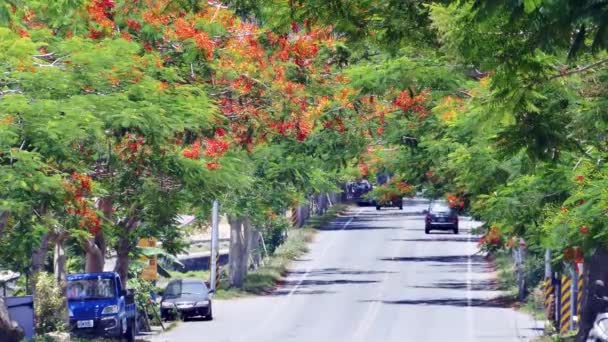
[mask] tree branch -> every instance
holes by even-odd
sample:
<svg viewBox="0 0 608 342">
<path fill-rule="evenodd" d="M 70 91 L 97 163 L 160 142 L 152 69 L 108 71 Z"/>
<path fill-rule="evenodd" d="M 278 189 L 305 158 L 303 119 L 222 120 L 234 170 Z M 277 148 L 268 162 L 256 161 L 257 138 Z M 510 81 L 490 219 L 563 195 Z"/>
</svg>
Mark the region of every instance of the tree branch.
<svg viewBox="0 0 608 342">
<path fill-rule="evenodd" d="M 549 79 L 550 80 L 568 76 L 579 73 L 584 72 L 588 70 L 599 66 L 603 64 L 608 63 L 608 58 L 605 58 L 585 66 L 579 67 L 573 69 L 561 71 L 560 72 L 559 74 L 551 76 Z"/>
<path fill-rule="evenodd" d="M 5 94 L 10 94 L 21 93 L 21 91 L 16 89 L 7 89 L 9 90 L 0 91 L 0 96 L 7 95 Z"/>
</svg>

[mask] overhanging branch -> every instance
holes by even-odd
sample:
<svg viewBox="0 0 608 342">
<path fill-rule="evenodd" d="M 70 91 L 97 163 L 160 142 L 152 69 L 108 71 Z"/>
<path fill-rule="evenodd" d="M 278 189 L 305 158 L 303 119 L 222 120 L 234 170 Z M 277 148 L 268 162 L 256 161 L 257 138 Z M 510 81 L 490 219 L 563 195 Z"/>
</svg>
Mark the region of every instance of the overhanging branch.
<svg viewBox="0 0 608 342">
<path fill-rule="evenodd" d="M 561 71 L 559 74 L 551 76 L 549 79 L 551 80 L 563 77 L 566 77 L 574 74 L 581 73 L 594 68 L 602 65 L 608 62 L 608 58 L 605 58 L 585 66 L 583 66 L 567 70 Z"/>
</svg>

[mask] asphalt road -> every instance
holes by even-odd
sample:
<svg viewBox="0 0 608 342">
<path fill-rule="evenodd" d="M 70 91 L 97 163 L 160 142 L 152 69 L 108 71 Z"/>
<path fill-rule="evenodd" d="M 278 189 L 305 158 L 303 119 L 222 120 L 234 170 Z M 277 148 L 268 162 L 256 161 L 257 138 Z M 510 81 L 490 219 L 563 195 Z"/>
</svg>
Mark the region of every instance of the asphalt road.
<svg viewBox="0 0 608 342">
<path fill-rule="evenodd" d="M 166 341 L 177 342 L 212 341 L 216 342 L 317 341 L 416 341 L 490 341 L 494 342 L 527 341 L 540 334 L 539 324 L 527 315 L 509 308 L 503 301 L 495 299 L 502 294 L 495 290 L 495 274 L 491 265 L 477 254 L 476 239 L 469 232 L 477 223 L 461 217 L 459 235 L 439 232 L 425 235 L 422 211 L 426 206 L 424 200 L 411 200 L 405 203 L 404 211 L 385 209 L 379 212 L 372 208 L 356 208 L 346 217 L 340 218 L 325 230 L 320 232 L 311 246 L 310 252 L 294 263 L 285 283 L 272 295 L 260 297 L 214 302 L 214 318 L 212 322 L 197 321 L 184 323 L 167 333 L 151 338 L 155 342 Z"/>
</svg>

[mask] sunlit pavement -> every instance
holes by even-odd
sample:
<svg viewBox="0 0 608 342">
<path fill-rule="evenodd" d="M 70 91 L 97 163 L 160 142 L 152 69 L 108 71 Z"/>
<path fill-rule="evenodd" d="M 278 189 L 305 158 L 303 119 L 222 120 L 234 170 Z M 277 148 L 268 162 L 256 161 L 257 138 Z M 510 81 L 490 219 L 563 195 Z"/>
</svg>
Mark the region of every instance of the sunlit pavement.
<svg viewBox="0 0 608 342">
<path fill-rule="evenodd" d="M 395 209 L 355 208 L 346 216 L 340 218 L 318 234 L 308 254 L 293 264 L 291 272 L 274 294 L 267 296 L 214 302 L 214 321 L 185 322 L 169 332 L 147 339 L 155 342 L 164 341 L 186 342 L 191 341 L 303 341 L 417 341 L 528 341 L 542 333 L 542 323 L 536 322 L 529 316 L 511 308 L 503 301 L 496 298 L 502 294 L 495 289 L 495 274 L 492 267 L 477 251 L 477 239 L 469 231 L 479 223 L 461 217 L 459 235 L 443 232 L 424 234 L 424 217 L 421 212 L 427 205 L 424 200 L 408 200 L 402 212 Z"/>
</svg>

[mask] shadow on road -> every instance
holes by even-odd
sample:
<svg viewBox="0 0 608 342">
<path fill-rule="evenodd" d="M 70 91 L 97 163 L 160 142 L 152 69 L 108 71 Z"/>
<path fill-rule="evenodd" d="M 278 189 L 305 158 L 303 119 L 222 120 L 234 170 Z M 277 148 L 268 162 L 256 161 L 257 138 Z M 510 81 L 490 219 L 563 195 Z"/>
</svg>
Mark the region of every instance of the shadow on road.
<svg viewBox="0 0 608 342">
<path fill-rule="evenodd" d="M 384 304 L 397 305 L 421 305 L 436 306 L 475 307 L 502 308 L 510 308 L 514 303 L 514 299 L 507 297 L 498 297 L 494 298 L 486 299 L 473 298 L 475 299 L 457 298 L 429 299 L 409 300 L 401 300 L 385 301 L 369 300 L 359 301 L 364 303 L 375 302 L 380 302 Z"/>
<path fill-rule="evenodd" d="M 379 260 L 384 261 L 409 262 L 424 262 L 447 263 L 468 263 L 470 257 L 472 264 L 479 263 L 479 264 L 486 263 L 485 259 L 481 256 L 457 255 L 453 255 L 451 256 L 435 256 L 413 257 L 404 257 L 382 258 Z"/>
<path fill-rule="evenodd" d="M 413 286 L 413 288 L 434 289 L 440 289 L 463 290 L 468 290 L 469 288 L 467 281 L 442 281 L 431 285 L 421 286 Z M 494 291 L 498 290 L 498 285 L 496 281 L 492 279 L 486 280 L 478 280 L 473 282 L 470 286 L 470 290 L 475 291 Z"/>
<path fill-rule="evenodd" d="M 320 286 L 334 285 L 338 284 L 342 285 L 353 284 L 364 284 L 377 283 L 380 281 L 374 280 L 364 280 L 346 279 L 324 280 L 318 280 L 306 279 L 302 281 L 294 280 L 284 280 L 280 282 L 280 285 L 285 286 L 297 286 L 301 287 Z"/>
<path fill-rule="evenodd" d="M 343 223 L 339 223 L 329 224 L 324 227 L 317 229 L 323 231 L 331 231 L 342 230 L 346 231 L 353 230 L 389 230 L 402 229 L 401 227 L 395 226 L 372 226 L 363 222 L 356 221 L 352 221 L 349 225 L 345 227 Z"/>
<path fill-rule="evenodd" d="M 392 239 L 389 241 L 402 242 L 472 242 L 477 243 L 480 239 L 476 237 L 470 239 L 470 241 L 468 237 L 460 236 L 455 236 L 451 233 L 436 234 L 439 235 L 453 236 L 451 237 L 442 237 L 430 238 L 424 239 L 426 238 L 404 239 Z"/>
<path fill-rule="evenodd" d="M 394 272 L 384 271 L 362 270 L 358 270 L 335 268 L 323 268 L 325 269 L 312 270 L 308 272 L 301 270 L 290 271 L 287 275 L 293 275 L 304 274 L 308 273 L 308 275 L 313 277 L 317 276 L 328 275 L 362 275 L 379 274 L 396 273 Z"/>
</svg>

